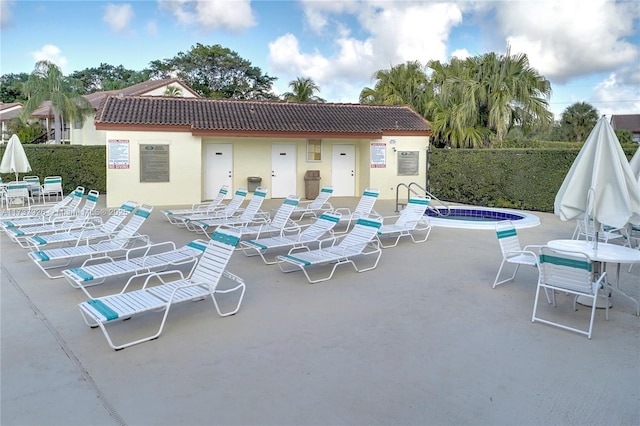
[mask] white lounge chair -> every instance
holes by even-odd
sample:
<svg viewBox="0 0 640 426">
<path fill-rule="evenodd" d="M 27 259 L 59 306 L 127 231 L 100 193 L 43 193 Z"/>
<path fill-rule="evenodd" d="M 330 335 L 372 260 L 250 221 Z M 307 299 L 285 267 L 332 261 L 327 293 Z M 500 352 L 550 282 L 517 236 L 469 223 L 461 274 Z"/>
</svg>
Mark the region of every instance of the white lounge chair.
<svg viewBox="0 0 640 426">
<path fill-rule="evenodd" d="M 170 241 L 129 249 L 123 259 L 115 260 L 108 256 L 86 260 L 82 266 L 63 270 L 62 273 L 74 288 L 81 288 L 89 298 L 94 297 L 88 292 L 87 287 L 98 285 L 111 278 L 130 276 L 125 286 L 129 285 L 132 281 L 151 272 L 165 269 L 169 267 L 183 265 L 191 263 L 195 267 L 197 259 L 205 250 L 208 243 L 203 240 L 195 240 L 177 249 L 175 243 Z"/>
<path fill-rule="evenodd" d="M 606 271 L 596 277 L 592 261 L 585 253 L 555 250 L 548 247 L 542 247 L 540 251 L 540 271 L 532 315 L 532 322 L 541 322 L 585 335 L 591 339 L 597 302 L 598 293 L 601 287 L 606 287 Z M 567 325 L 548 319 L 541 318 L 538 313 L 538 305 L 540 289 L 545 289 L 547 296 L 550 292 L 552 299 L 551 303 L 556 307 L 556 293 L 573 295 L 573 310 L 576 311 L 576 301 L 579 296 L 591 299 L 591 313 L 588 329 L 581 329 Z M 604 303 L 606 320 L 608 320 L 608 303 Z"/>
<path fill-rule="evenodd" d="M 137 246 L 152 244 L 147 236 L 138 234 L 139 229 L 150 215 L 153 207 L 148 205 L 142 205 L 137 209 L 132 217 L 118 233 L 111 237 L 92 244 L 79 244 L 75 246 L 48 249 L 28 252 L 28 257 L 51 279 L 62 277 L 61 269 L 66 269 L 72 262 L 101 257 L 108 255 L 113 256 L 123 255 L 127 249 Z"/>
<path fill-rule="evenodd" d="M 235 192 L 231 200 L 221 210 L 205 213 L 196 213 L 188 215 L 176 217 L 174 218 L 175 224 L 179 227 L 188 227 L 188 222 L 199 220 L 208 220 L 214 218 L 226 218 L 238 215 L 241 210 L 242 212 L 241 206 L 247 195 L 247 189 L 237 189 Z"/>
<path fill-rule="evenodd" d="M 205 251 L 201 256 L 192 274 L 185 278 L 180 271 L 156 272 L 149 274 L 141 289 L 128 292 L 126 287 L 121 293 L 89 300 L 78 305 L 86 324 L 92 327 L 100 327 L 108 343 L 113 349 L 117 350 L 157 338 L 162 332 L 171 307 L 179 302 L 202 300 L 210 296 L 219 316 L 228 316 L 237 313 L 243 300 L 245 285 L 243 279 L 225 270 L 239 239 L 239 232 L 230 229 L 216 231 L 209 242 Z M 117 344 L 113 340 L 108 329 L 112 323 L 132 318 L 142 314 L 149 314 L 161 312 L 162 316 L 158 330 L 150 335 Z M 217 294 L 227 294 L 239 291 L 239 298 L 233 309 L 223 312 L 217 298 Z M 218 287 L 223 278 L 233 282 L 233 287 L 224 289 Z M 165 277 L 174 275 L 179 273 L 179 279 L 166 282 Z M 131 327 L 136 321 L 130 320 L 127 324 Z M 160 281 L 159 285 L 153 286 L 149 283 Z"/>
<path fill-rule="evenodd" d="M 228 185 L 223 185 L 220 189 L 216 197 L 210 203 L 196 203 L 191 206 L 191 208 L 167 210 L 161 210 L 161 212 L 164 216 L 166 220 L 173 224 L 178 224 L 180 216 L 199 214 L 209 214 L 223 209 L 226 207 L 221 203 L 228 192 Z"/>
<path fill-rule="evenodd" d="M 29 236 L 26 240 L 32 250 L 41 249 L 46 246 L 48 248 L 53 245 L 76 245 L 98 239 L 103 239 L 112 236 L 118 231 L 125 221 L 133 212 L 138 204 L 134 201 L 127 201 L 120 206 L 104 223 L 99 224 L 91 223 L 79 230 L 71 231 L 56 232 L 51 234 Z"/>
<path fill-rule="evenodd" d="M 240 242 L 241 248 L 245 255 L 249 257 L 257 255 L 261 257 L 264 263 L 268 265 L 278 263 L 276 258 L 267 259 L 266 255 L 274 251 L 279 252 L 284 250 L 297 249 L 308 247 L 313 243 L 317 243 L 322 239 L 333 235 L 333 229 L 340 219 L 340 213 L 332 212 L 325 212 L 313 222 L 307 225 L 299 227 L 296 233 L 291 234 L 285 233 L 275 236 L 243 241 Z"/>
<path fill-rule="evenodd" d="M 354 210 L 352 211 L 348 208 L 344 207 L 335 209 L 335 211 L 340 212 L 342 215 L 339 225 L 346 224 L 346 228 L 341 232 L 346 232 L 350 229 L 351 225 L 361 218 L 380 217 L 380 216 L 373 208 L 376 201 L 379 195 L 379 190 L 374 188 L 366 188 Z"/>
<path fill-rule="evenodd" d="M 319 248 L 313 250 L 308 249 L 285 255 L 277 256 L 278 264 L 282 272 L 286 273 L 301 270 L 311 284 L 331 279 L 337 267 L 343 264 L 351 264 L 357 272 L 363 272 L 371 270 L 377 267 L 382 251 L 376 238 L 377 232 L 383 222 L 379 219 L 366 219 L 362 218 L 357 220 L 353 228 L 349 233 L 334 239 L 328 244 L 326 239 L 321 243 Z M 314 278 L 310 276 L 309 270 L 319 265 L 328 265 L 333 264 L 329 274 L 324 276 Z M 356 265 L 355 259 L 374 257 L 374 263 L 363 268 Z"/>
<path fill-rule="evenodd" d="M 239 216 L 221 217 L 212 217 L 207 219 L 191 220 L 185 222 L 187 229 L 196 233 L 206 235 L 213 232 L 218 226 L 246 226 L 252 223 L 263 222 L 267 222 L 269 214 L 260 210 L 267 193 L 267 188 L 262 187 L 258 187 L 255 191 L 252 198 Z"/>
<path fill-rule="evenodd" d="M 300 202 L 292 214 L 292 219 L 299 221 L 307 217 L 316 217 L 324 212 L 332 211 L 333 207 L 329 201 L 328 201 L 333 192 L 333 186 L 323 186 L 321 189 L 317 197 L 313 200 Z"/>
<path fill-rule="evenodd" d="M 69 194 L 57 203 L 49 207 L 43 206 L 26 210 L 15 211 L 7 212 L 7 214 L 0 216 L 0 229 L 45 224 L 49 223 L 57 217 L 76 214 L 79 206 L 83 199 L 85 188 L 79 185 L 73 192 Z"/>
<path fill-rule="evenodd" d="M 274 215 L 273 219 L 266 221 L 261 218 L 259 224 L 252 224 L 245 226 L 237 225 L 233 227 L 241 231 L 242 238 L 252 237 L 259 238 L 268 236 L 285 232 L 294 232 L 299 230 L 299 225 L 290 220 L 291 215 L 298 204 L 300 198 L 296 195 L 289 195 L 283 202 Z"/>
<path fill-rule="evenodd" d="M 427 240 L 431 230 L 428 217 L 425 217 L 425 211 L 429 204 L 431 198 L 419 196 L 412 196 L 409 200 L 405 208 L 400 211 L 399 215 L 383 217 L 383 224 L 380 228 L 377 235 L 380 245 L 384 248 L 395 247 L 401 238 L 407 236 L 415 243 L 423 242 Z M 382 241 L 388 238 L 395 238 L 392 244 L 384 245 Z M 396 218 L 395 223 L 389 224 L 384 224 L 384 220 Z"/>
</svg>

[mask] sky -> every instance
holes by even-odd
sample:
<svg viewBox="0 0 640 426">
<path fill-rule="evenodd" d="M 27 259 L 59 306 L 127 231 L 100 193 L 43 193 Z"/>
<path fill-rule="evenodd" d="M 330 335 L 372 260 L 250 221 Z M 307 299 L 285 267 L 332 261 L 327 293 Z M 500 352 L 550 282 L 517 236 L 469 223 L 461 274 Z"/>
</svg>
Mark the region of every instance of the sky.
<svg viewBox="0 0 640 426">
<path fill-rule="evenodd" d="M 552 92 L 549 108 L 558 118 L 567 107 L 577 102 L 588 102 L 604 115 L 640 113 L 640 1 L 572 0 L 435 1 L 401 0 L 342 1 L 206 0 L 50 1 L 0 0 L 0 74 L 31 72 L 37 61 L 46 59 L 60 66 L 65 75 L 104 63 L 140 71 L 156 60 L 173 58 L 180 52 L 187 52 L 198 43 L 209 46 L 218 45 L 232 50 L 271 77 L 278 77 L 273 90 L 277 95 L 290 90 L 289 83 L 299 77 L 310 77 L 320 88 L 318 95 L 329 102 L 357 103 L 362 88 L 374 86 L 373 73 L 409 61 L 417 61 L 424 65 L 432 59 L 447 63 L 454 57 L 463 58 L 490 53 L 526 53 L 532 67 L 551 82 Z"/>
</svg>

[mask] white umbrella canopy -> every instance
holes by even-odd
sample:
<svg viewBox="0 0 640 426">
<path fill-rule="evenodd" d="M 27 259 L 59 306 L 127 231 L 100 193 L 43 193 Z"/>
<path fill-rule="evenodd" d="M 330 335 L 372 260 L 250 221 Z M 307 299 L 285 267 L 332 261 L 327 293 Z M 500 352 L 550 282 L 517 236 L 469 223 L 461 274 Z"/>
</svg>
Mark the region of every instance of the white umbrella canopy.
<svg viewBox="0 0 640 426">
<path fill-rule="evenodd" d="M 640 224 L 640 184 L 634 175 L 612 127 L 604 115 L 598 121 L 577 156 L 562 184 L 555 198 L 554 213 L 563 221 L 585 219 L 585 215 L 596 221 L 596 231 L 600 223 L 618 228 L 624 227 L 627 223 Z"/>
<path fill-rule="evenodd" d="M 32 170 L 22 145 L 17 135 L 13 134 L 7 144 L 0 166 L 0 173 L 15 173 L 17 182 L 19 173 L 26 173 Z"/>
<path fill-rule="evenodd" d="M 640 145 L 632 158 L 629 163 L 631 167 L 633 173 L 636 177 L 639 182 L 640 180 Z"/>
</svg>

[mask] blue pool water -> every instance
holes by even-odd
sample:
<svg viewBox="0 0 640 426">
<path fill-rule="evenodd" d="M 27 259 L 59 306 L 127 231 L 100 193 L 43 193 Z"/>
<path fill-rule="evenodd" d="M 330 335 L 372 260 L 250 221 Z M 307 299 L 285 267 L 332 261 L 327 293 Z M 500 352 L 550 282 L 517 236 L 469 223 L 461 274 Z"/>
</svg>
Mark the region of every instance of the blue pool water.
<svg viewBox="0 0 640 426">
<path fill-rule="evenodd" d="M 497 222 L 507 220 L 511 220 L 517 228 L 523 228 L 534 227 L 540 225 L 540 220 L 536 215 L 529 213 L 514 210 L 497 208 L 481 207 L 457 206 L 450 206 L 448 216 L 442 216 L 432 209 L 427 210 L 426 215 L 430 217 L 430 221 L 433 226 L 456 228 L 475 229 L 494 229 Z M 437 208 L 442 214 L 446 214 L 447 208 Z"/>
</svg>

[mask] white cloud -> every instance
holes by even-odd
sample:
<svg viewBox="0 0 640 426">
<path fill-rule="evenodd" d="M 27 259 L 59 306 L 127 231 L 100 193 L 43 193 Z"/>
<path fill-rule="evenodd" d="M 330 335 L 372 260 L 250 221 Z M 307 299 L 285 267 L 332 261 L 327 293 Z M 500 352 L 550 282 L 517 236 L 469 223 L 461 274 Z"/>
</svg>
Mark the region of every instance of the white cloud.
<svg viewBox="0 0 640 426">
<path fill-rule="evenodd" d="M 36 62 L 45 60 L 53 63 L 62 69 L 64 68 L 68 61 L 65 57 L 61 55 L 61 49 L 57 46 L 50 44 L 44 45 L 40 50 L 30 53 L 35 61 Z"/>
<path fill-rule="evenodd" d="M 110 4 L 105 5 L 105 12 L 103 16 L 103 21 L 107 23 L 114 32 L 121 32 L 127 29 L 134 16 L 133 7 L 129 4 Z"/>
<path fill-rule="evenodd" d="M 612 73 L 604 80 L 595 86 L 591 98 L 588 102 L 592 103 L 598 109 L 599 113 L 608 115 L 615 114 L 624 114 L 630 111 L 640 111 L 640 81 L 640 68 L 634 66 L 634 70 L 623 69 L 621 75 L 617 73 Z M 629 76 L 625 76 L 625 71 L 635 75 Z"/>
<path fill-rule="evenodd" d="M 148 35 L 155 36 L 158 34 L 158 30 L 156 21 L 152 20 L 151 20 L 146 23 L 146 24 L 145 28 Z"/>
<path fill-rule="evenodd" d="M 255 17 L 251 8 L 250 0 L 236 0 L 232 1 L 224 0 L 158 0 L 159 5 L 173 14 L 181 24 L 188 26 L 193 24 L 206 31 L 216 30 L 221 29 L 235 31 L 243 31 L 256 25 Z"/>
<path fill-rule="evenodd" d="M 12 13 L 12 9 L 16 1 L 4 0 L 0 0 L 0 28 L 6 28 L 11 22 Z"/>
</svg>

